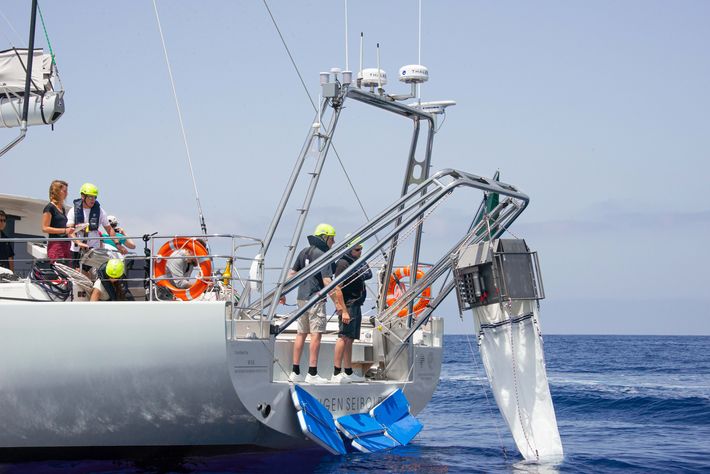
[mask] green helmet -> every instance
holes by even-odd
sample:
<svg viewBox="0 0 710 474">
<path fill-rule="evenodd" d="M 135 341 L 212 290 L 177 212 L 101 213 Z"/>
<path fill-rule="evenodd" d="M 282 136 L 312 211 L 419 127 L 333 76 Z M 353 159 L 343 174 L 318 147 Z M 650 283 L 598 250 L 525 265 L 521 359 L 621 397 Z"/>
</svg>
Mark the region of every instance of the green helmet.
<svg viewBox="0 0 710 474">
<path fill-rule="evenodd" d="M 363 247 L 362 246 L 362 238 L 359 236 L 357 236 L 352 239 L 349 242 L 347 246 L 349 248 L 353 248 L 357 246 Z"/>
<path fill-rule="evenodd" d="M 98 187 L 91 183 L 85 183 L 81 186 L 80 191 L 80 193 L 84 195 L 96 197 L 98 196 Z"/>
<path fill-rule="evenodd" d="M 109 278 L 117 279 L 122 277 L 124 273 L 125 269 L 124 262 L 120 259 L 110 259 L 106 265 L 106 273 Z"/>
<path fill-rule="evenodd" d="M 316 227 L 314 232 L 313 235 L 317 236 L 324 235 L 330 237 L 335 237 L 336 233 L 334 227 L 330 225 L 325 223 L 321 223 Z"/>
</svg>

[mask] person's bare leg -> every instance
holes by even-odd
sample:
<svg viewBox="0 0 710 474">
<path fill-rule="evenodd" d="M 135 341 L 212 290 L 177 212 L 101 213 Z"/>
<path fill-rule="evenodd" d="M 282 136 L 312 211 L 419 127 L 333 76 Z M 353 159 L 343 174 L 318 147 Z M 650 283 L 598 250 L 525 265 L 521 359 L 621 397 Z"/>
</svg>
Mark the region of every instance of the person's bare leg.
<svg viewBox="0 0 710 474">
<path fill-rule="evenodd" d="M 299 365 L 302 351 L 305 343 L 306 338 L 308 334 L 304 333 L 298 333 L 295 338 L 293 354 L 293 365 Z"/>
<path fill-rule="evenodd" d="M 344 359 L 343 364 L 343 368 L 352 369 L 352 355 L 353 339 L 348 337 L 344 337 L 345 341 L 344 346 L 344 353 L 343 357 Z"/>
<path fill-rule="evenodd" d="M 310 333 L 310 352 L 309 367 L 317 367 L 318 363 L 318 358 L 320 346 L 321 339 L 322 333 Z"/>
<path fill-rule="evenodd" d="M 336 342 L 334 353 L 334 366 L 338 368 L 342 368 L 343 356 L 345 350 L 347 338 L 341 335 Z"/>
</svg>

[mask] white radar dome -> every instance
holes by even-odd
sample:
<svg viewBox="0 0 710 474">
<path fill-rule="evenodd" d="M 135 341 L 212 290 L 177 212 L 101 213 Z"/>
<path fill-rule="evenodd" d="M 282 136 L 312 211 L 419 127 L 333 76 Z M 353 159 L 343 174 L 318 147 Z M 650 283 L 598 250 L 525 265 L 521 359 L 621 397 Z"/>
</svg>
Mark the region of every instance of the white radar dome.
<svg viewBox="0 0 710 474">
<path fill-rule="evenodd" d="M 375 68 L 368 68 L 363 70 L 358 74 L 358 78 L 362 79 L 361 85 L 365 87 L 372 87 L 381 85 L 383 86 L 387 84 L 387 75 L 385 71 L 381 69 Z"/>
<path fill-rule="evenodd" d="M 426 82 L 429 78 L 429 74 L 428 70 L 425 66 L 421 65 L 413 64 L 415 65 L 406 65 L 400 68 L 399 73 L 399 81 L 406 83 L 421 83 Z"/>
</svg>

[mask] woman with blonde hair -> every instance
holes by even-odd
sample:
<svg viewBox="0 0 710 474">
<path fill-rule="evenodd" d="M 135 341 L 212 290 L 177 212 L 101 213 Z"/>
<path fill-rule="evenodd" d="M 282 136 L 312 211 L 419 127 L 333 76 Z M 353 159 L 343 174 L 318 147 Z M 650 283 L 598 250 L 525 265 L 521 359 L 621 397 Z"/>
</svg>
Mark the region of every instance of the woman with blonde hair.
<svg viewBox="0 0 710 474">
<path fill-rule="evenodd" d="M 67 222 L 68 220 L 64 207 L 64 202 L 68 193 L 68 183 L 62 180 L 55 180 L 50 184 L 49 191 L 49 196 L 50 202 L 44 207 L 42 218 L 42 231 L 48 234 L 49 239 L 47 249 L 47 253 L 48 257 L 52 263 L 59 260 L 66 264 L 70 262 L 72 257 L 70 249 L 70 241 L 53 241 L 53 239 L 70 237 L 74 236 L 73 226 L 68 226 Z"/>
</svg>

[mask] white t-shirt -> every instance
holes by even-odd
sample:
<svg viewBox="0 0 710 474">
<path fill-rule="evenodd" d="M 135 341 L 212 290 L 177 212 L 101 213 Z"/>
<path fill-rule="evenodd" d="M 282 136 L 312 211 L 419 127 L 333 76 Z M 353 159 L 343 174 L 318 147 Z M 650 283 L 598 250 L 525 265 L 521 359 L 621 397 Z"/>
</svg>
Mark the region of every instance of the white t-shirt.
<svg viewBox="0 0 710 474">
<path fill-rule="evenodd" d="M 88 236 L 89 240 L 85 241 L 90 248 L 101 248 L 101 243 L 100 232 L 101 228 L 109 227 L 107 216 L 102 206 L 100 209 L 99 229 L 95 231 L 89 231 L 87 236 L 86 230 L 76 232 L 76 236 L 78 240 L 85 240 Z M 75 214 L 74 207 L 72 207 L 67 214 L 68 219 L 67 226 L 75 225 Z M 84 223 L 88 223 L 91 208 L 83 208 L 84 216 Z M 81 249 L 73 240 L 71 246 L 71 251 L 77 252 Z"/>
<path fill-rule="evenodd" d="M 109 295 L 102 282 L 100 278 L 94 282 L 93 289 L 98 289 L 100 292 L 100 301 L 108 301 L 109 299 Z"/>
<path fill-rule="evenodd" d="M 194 282 L 194 280 L 187 278 L 191 276 L 194 265 L 187 260 L 196 258 L 191 253 L 184 249 L 179 249 L 171 254 L 171 258 L 167 259 L 166 270 L 166 277 L 173 279 L 174 286 L 183 289 L 189 288 Z"/>
</svg>

